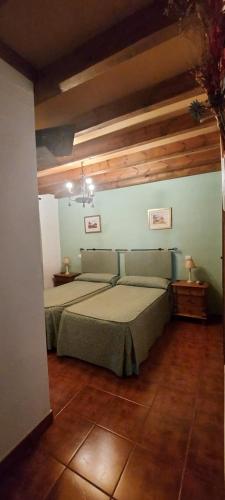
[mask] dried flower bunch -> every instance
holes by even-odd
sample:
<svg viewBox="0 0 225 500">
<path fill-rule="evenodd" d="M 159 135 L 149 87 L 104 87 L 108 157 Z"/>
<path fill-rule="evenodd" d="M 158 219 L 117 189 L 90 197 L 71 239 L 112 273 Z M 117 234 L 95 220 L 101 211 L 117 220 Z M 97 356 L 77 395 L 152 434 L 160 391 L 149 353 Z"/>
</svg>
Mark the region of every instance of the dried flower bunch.
<svg viewBox="0 0 225 500">
<path fill-rule="evenodd" d="M 201 119 L 207 109 L 212 109 L 217 118 L 223 140 L 225 141 L 225 0 L 168 0 L 168 5 L 166 11 L 166 15 L 171 15 L 180 21 L 184 30 L 189 18 L 192 24 L 196 20 L 196 26 L 200 26 L 203 39 L 204 48 L 202 57 L 202 61 L 199 66 L 194 68 L 195 77 L 197 81 L 206 92 L 208 96 L 208 102 L 203 104 L 196 101 L 192 103 L 190 111 L 196 119 Z"/>
</svg>

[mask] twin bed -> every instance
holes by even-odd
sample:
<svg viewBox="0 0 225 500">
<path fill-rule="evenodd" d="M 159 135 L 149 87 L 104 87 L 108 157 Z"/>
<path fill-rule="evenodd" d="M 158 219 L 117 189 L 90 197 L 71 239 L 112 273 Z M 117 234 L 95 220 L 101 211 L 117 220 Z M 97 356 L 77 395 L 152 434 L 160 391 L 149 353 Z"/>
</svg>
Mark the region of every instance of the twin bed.
<svg viewBox="0 0 225 500">
<path fill-rule="evenodd" d="M 171 264 L 171 253 L 167 251 L 133 251 L 125 253 L 125 276 L 119 279 L 116 285 L 112 287 L 113 282 L 105 284 L 98 282 L 100 288 L 91 294 L 85 295 L 60 305 L 60 320 L 57 319 L 57 331 L 54 330 L 54 341 L 51 343 L 57 347 L 57 355 L 62 356 L 70 356 L 84 360 L 111 370 L 119 376 L 127 376 L 139 373 L 139 365 L 147 358 L 149 350 L 155 341 L 162 333 L 166 324 L 170 318 L 171 310 L 170 303 L 169 282 L 172 273 Z M 109 252 L 101 253 L 100 260 L 108 261 Z M 89 261 L 93 260 L 93 267 L 97 254 L 92 255 L 88 252 Z M 114 267 L 115 276 L 120 271 Z M 83 253 L 82 255 L 82 271 L 83 269 Z"/>
<path fill-rule="evenodd" d="M 57 339 L 62 311 L 67 307 L 84 300 L 94 295 L 102 292 L 113 286 L 118 278 L 119 272 L 119 257 L 117 252 L 111 251 L 82 251 L 81 261 L 82 273 L 72 282 L 58 287 L 45 289 L 44 294 L 45 317 L 47 345 L 48 351 L 57 347 Z"/>
</svg>

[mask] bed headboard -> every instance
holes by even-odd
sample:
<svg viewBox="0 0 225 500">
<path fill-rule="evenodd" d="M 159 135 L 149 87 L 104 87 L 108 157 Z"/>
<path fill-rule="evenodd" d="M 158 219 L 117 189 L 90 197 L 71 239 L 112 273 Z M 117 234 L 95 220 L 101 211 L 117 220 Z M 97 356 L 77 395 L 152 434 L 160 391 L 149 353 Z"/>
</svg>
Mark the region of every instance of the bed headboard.
<svg viewBox="0 0 225 500">
<path fill-rule="evenodd" d="M 171 279 L 172 277 L 172 253 L 168 250 L 153 250 L 147 251 L 130 251 L 125 254 L 125 271 L 126 275 L 141 276 L 156 276 Z"/>
<path fill-rule="evenodd" d="M 115 274 L 115 275 L 119 274 L 119 256 L 118 252 L 114 251 L 102 250 L 82 250 L 81 253 L 81 265 L 82 273 L 104 273 Z"/>
</svg>

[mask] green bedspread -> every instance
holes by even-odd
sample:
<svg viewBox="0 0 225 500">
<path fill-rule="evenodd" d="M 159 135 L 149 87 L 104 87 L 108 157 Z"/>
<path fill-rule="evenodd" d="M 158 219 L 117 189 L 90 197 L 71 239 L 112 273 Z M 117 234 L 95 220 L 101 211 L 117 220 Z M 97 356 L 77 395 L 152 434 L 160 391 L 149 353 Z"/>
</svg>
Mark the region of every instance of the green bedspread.
<svg viewBox="0 0 225 500">
<path fill-rule="evenodd" d="M 66 355 L 76 357 L 110 369 L 120 376 L 125 375 L 138 374 L 140 363 L 147 358 L 149 350 L 157 338 L 163 331 L 165 325 L 170 319 L 170 303 L 168 291 L 160 289 L 118 285 L 99 296 L 92 297 L 84 302 L 72 306 L 65 309 L 61 318 L 58 340 L 57 351 L 58 355 Z"/>
<path fill-rule="evenodd" d="M 56 346 L 60 320 L 63 309 L 68 306 L 76 303 L 110 288 L 112 286 L 106 283 L 95 282 L 73 281 L 73 282 L 53 288 L 45 289 L 44 292 L 45 320 L 46 328 L 47 348 L 51 349 Z"/>
</svg>

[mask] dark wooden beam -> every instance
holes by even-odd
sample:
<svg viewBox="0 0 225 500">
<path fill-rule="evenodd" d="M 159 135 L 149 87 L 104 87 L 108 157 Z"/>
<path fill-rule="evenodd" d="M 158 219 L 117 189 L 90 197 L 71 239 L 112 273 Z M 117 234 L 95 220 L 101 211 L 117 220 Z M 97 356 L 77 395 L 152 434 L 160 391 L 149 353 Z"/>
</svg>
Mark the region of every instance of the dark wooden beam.
<svg viewBox="0 0 225 500">
<path fill-rule="evenodd" d="M 165 40 L 174 36 L 175 32 L 173 21 L 167 16 L 163 14 L 166 3 L 166 0 L 157 0 L 157 4 L 150 5 L 131 15 L 114 26 L 98 35 L 76 49 L 71 53 L 42 69 L 39 80 L 35 87 L 36 103 L 41 102 L 58 94 L 64 86 L 64 91 L 69 89 L 93 78 L 116 65 L 135 56 L 140 53 L 161 43 L 161 39 L 155 33 L 164 30 L 163 39 Z M 66 80 L 73 78 L 67 85 Z"/>
<path fill-rule="evenodd" d="M 131 94 L 104 106 L 102 106 L 76 118 L 75 122 L 76 130 L 79 131 L 84 130 L 102 123 L 136 111 L 143 108 L 157 104 L 163 101 L 177 97 L 187 92 L 193 93 L 193 98 L 199 90 L 199 89 L 193 76 L 190 72 L 186 72 L 169 79 L 165 80 L 151 88 L 149 87 Z"/>
<path fill-rule="evenodd" d="M 25 76 L 26 77 L 32 81 L 35 82 L 37 78 L 37 72 L 34 67 L 16 52 L 7 45 L 2 41 L 0 39 L 0 58 L 1 58 L 10 65 Z"/>
</svg>

